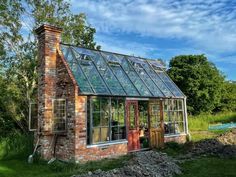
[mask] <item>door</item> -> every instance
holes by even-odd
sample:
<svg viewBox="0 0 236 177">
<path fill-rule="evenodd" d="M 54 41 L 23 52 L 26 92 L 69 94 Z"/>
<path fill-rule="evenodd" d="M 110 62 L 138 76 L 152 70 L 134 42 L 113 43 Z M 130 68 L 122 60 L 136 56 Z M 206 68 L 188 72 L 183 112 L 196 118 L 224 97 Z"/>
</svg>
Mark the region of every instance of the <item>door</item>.
<svg viewBox="0 0 236 177">
<path fill-rule="evenodd" d="M 138 101 L 133 101 L 128 100 L 130 101 L 126 101 L 126 114 L 128 138 L 128 151 L 132 151 L 140 149 L 139 132 L 139 126 L 138 109 Z"/>
<path fill-rule="evenodd" d="M 149 119 L 150 143 L 150 147 L 153 148 L 163 147 L 164 145 L 164 127 L 163 116 L 163 112 L 162 101 L 160 100 L 154 100 L 149 102 Z"/>
</svg>

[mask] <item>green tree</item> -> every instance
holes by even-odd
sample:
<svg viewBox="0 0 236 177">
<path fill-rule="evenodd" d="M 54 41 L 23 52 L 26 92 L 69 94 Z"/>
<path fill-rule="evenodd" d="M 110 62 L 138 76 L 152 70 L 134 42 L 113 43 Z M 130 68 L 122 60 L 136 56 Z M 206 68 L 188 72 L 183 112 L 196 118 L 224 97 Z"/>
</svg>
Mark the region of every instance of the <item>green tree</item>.
<svg viewBox="0 0 236 177">
<path fill-rule="evenodd" d="M 78 14 L 73 14 L 70 9 L 71 6 L 69 2 L 64 0 L 15 0 L 2 0 L 0 3 L 1 16 L 0 21 L 0 65 L 2 65 L 0 74 L 2 82 L 0 89 L 0 93 L 4 93 L 0 100 L 4 109 L 0 109 L 0 120 L 12 120 L 12 123 L 23 131 L 27 131 L 28 110 L 30 101 L 34 100 L 36 96 L 37 84 L 37 40 L 34 29 L 45 23 L 63 28 L 62 38 L 62 42 L 92 48 L 101 49 L 94 41 L 94 35 L 96 30 L 90 26 L 87 22 L 85 14 L 82 13 Z"/>
<path fill-rule="evenodd" d="M 187 97 L 188 111 L 193 114 L 198 114 L 202 112 L 211 112 L 218 106 L 219 106 L 222 95 L 224 81 L 224 77 L 219 71 L 214 64 L 208 61 L 204 55 L 181 55 L 175 57 L 171 59 L 170 64 L 170 68 L 168 71 L 168 73 L 175 83 L 177 84 Z"/>
<path fill-rule="evenodd" d="M 224 89 L 222 93 L 221 103 L 220 104 L 218 108 L 217 107 L 217 111 L 236 111 L 236 84 L 235 82 L 227 81 L 224 84 Z"/>
</svg>

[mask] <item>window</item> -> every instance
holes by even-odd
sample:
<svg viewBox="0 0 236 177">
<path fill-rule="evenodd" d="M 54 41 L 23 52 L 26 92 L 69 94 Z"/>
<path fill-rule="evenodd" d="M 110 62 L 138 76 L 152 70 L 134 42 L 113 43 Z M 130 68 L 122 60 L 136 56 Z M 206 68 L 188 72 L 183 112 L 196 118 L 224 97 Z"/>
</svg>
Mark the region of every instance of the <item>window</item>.
<svg viewBox="0 0 236 177">
<path fill-rule="evenodd" d="M 165 134 L 176 134 L 183 133 L 184 131 L 184 121 L 183 117 L 184 115 L 183 104 L 183 100 L 179 99 L 173 99 L 169 100 L 165 100 L 164 103 L 164 122 Z"/>
<path fill-rule="evenodd" d="M 95 143 L 108 141 L 110 140 L 109 135 L 109 100 L 106 98 L 102 98 L 100 99 L 93 99 L 92 102 L 92 141 L 93 139 L 92 143 L 95 144 Z"/>
<path fill-rule="evenodd" d="M 155 102 L 157 103 L 150 103 L 150 124 L 151 128 L 159 128 L 161 124 L 161 122 L 160 117 L 161 119 L 160 112 L 160 102 Z"/>
<path fill-rule="evenodd" d="M 115 140 L 124 139 L 126 138 L 125 127 L 125 104 L 124 99 L 113 99 L 112 97 L 111 102 L 111 140 Z"/>
<path fill-rule="evenodd" d="M 38 127 L 38 115 L 37 115 L 38 113 L 37 104 L 33 103 L 30 103 L 29 112 L 29 131 L 36 131 Z"/>
<path fill-rule="evenodd" d="M 54 99 L 53 102 L 53 132 L 57 133 L 61 132 L 65 132 L 66 130 L 66 100 L 64 99 Z"/>
<path fill-rule="evenodd" d="M 96 98 L 92 98 L 89 100 L 88 109 L 88 114 L 87 125 L 88 129 L 87 134 L 87 143 L 90 144 L 94 144 L 103 143 L 116 140 L 124 139 L 126 138 L 125 127 L 125 100 L 120 98 L 112 98 L 98 97 Z"/>
</svg>

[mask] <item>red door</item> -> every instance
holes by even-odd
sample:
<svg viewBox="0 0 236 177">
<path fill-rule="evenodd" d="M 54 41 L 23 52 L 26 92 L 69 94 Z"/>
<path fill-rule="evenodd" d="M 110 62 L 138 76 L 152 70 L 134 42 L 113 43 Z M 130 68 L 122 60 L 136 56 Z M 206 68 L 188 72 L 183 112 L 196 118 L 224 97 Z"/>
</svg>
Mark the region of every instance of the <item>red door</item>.
<svg viewBox="0 0 236 177">
<path fill-rule="evenodd" d="M 128 100 L 130 101 L 126 101 L 126 114 L 128 138 L 128 151 L 132 151 L 140 149 L 139 132 L 139 126 L 138 109 L 138 101 L 133 101 Z"/>
</svg>

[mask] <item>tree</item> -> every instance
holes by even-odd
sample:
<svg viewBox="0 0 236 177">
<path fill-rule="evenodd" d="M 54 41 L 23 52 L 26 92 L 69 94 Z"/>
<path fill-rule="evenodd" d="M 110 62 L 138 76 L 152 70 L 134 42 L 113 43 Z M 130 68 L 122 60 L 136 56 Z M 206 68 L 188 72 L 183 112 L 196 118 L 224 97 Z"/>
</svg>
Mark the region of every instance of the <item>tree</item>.
<svg viewBox="0 0 236 177">
<path fill-rule="evenodd" d="M 193 114 L 198 114 L 202 112 L 211 112 L 218 106 L 219 106 L 222 94 L 224 81 L 224 77 L 219 71 L 214 64 L 208 61 L 204 55 L 181 55 L 175 57 L 171 59 L 170 64 L 170 68 L 168 71 L 168 73 L 175 83 L 177 84 L 187 97 L 188 111 Z"/>
<path fill-rule="evenodd" d="M 229 81 L 225 81 L 224 85 L 224 89 L 222 93 L 222 95 L 221 102 L 219 106 L 216 110 L 217 111 L 236 111 L 236 83 L 234 82 Z"/>
<path fill-rule="evenodd" d="M 5 119 L 11 118 L 14 125 L 17 125 L 23 131 L 27 131 L 28 110 L 30 101 L 34 100 L 36 96 L 37 82 L 37 40 L 34 29 L 45 23 L 57 26 L 63 28 L 62 38 L 62 42 L 92 48 L 101 49 L 94 41 L 94 35 L 96 30 L 90 26 L 87 22 L 85 14 L 82 13 L 78 14 L 73 14 L 70 9 L 70 4 L 64 0 L 23 0 L 25 1 L 17 0 L 2 0 L 0 3 L 1 16 L 0 21 L 0 65 L 2 65 L 0 76 L 7 87 L 4 91 L 4 87 L 0 87 L 0 93 L 5 93 L 2 98 L 2 107 L 7 108 L 0 111 L 0 116 Z M 6 94 L 10 99 L 4 101 Z"/>
</svg>

